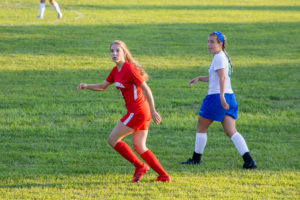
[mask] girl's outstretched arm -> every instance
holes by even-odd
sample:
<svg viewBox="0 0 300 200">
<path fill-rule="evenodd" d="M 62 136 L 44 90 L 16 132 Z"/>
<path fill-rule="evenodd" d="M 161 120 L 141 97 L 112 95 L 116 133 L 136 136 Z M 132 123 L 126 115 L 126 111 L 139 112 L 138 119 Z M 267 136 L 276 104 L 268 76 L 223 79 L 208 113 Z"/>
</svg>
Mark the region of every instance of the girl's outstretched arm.
<svg viewBox="0 0 300 200">
<path fill-rule="evenodd" d="M 209 80 L 209 77 L 207 76 L 198 76 L 200 77 L 193 78 L 193 79 L 189 81 L 189 87 L 191 87 L 191 85 L 199 81 L 206 82 L 210 81 Z"/>
<path fill-rule="evenodd" d="M 77 90 L 80 91 L 82 89 L 87 89 L 95 91 L 103 91 L 109 87 L 112 83 L 108 82 L 105 79 L 102 83 L 98 84 L 89 84 L 81 83 L 77 86 Z"/>
</svg>

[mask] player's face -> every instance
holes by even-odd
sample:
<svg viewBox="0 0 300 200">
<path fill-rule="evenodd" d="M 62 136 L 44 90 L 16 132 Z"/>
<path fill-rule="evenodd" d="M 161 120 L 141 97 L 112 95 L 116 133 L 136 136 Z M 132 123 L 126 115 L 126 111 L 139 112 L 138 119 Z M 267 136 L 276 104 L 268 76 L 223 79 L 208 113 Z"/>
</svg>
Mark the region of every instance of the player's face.
<svg viewBox="0 0 300 200">
<path fill-rule="evenodd" d="M 222 49 L 222 43 L 218 43 L 217 40 L 217 36 L 213 35 L 211 36 L 209 36 L 208 39 L 208 50 L 210 53 L 215 54 L 221 51 Z"/>
<path fill-rule="evenodd" d="M 116 63 L 125 62 L 125 56 L 124 52 L 120 46 L 121 45 L 115 44 L 114 43 L 111 47 L 110 52 L 110 56 L 111 54 L 112 60 Z"/>
</svg>

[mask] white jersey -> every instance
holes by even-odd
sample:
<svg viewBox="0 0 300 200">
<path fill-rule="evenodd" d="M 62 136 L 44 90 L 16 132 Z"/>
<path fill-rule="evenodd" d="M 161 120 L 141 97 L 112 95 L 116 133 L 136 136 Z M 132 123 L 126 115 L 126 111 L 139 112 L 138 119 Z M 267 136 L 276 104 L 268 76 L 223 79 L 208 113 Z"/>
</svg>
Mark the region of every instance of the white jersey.
<svg viewBox="0 0 300 200">
<path fill-rule="evenodd" d="M 231 87 L 231 83 L 230 79 L 231 73 L 231 66 L 229 62 L 229 60 L 223 51 L 218 52 L 220 53 L 215 54 L 211 63 L 208 70 L 209 74 L 209 83 L 208 94 L 216 94 L 220 93 L 220 88 L 219 77 L 217 71 L 219 69 L 220 69 L 224 68 L 225 70 L 226 79 L 225 82 L 225 93 L 233 93 L 233 91 Z"/>
</svg>

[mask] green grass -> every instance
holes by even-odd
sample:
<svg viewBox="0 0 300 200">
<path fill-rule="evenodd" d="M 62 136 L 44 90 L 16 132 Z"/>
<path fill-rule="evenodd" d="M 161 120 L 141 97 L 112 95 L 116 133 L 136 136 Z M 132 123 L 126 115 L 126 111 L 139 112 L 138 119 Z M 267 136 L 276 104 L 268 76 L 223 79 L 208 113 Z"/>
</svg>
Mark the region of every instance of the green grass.
<svg viewBox="0 0 300 200">
<path fill-rule="evenodd" d="M 300 199 L 300 134 L 300 75 L 299 71 L 300 33 L 300 2 L 295 0 L 209 1 L 188 0 L 184 1 L 113 1 L 79 0 L 58 1 L 64 14 L 64 19 L 59 21 L 48 2 L 44 20 L 37 20 L 39 1 L 0 0 L 0 199 Z M 112 87 L 102 93 L 88 91 L 76 92 L 76 85 L 81 82 L 96 83 L 104 80 L 113 66 L 109 54 L 109 44 L 117 38 L 126 42 L 136 59 L 142 63 L 150 76 L 149 84 L 154 95 L 157 109 L 164 119 L 158 127 L 151 123 L 147 145 L 156 155 L 174 181 L 168 184 L 151 182 L 157 176 L 152 170 L 137 184 L 129 184 L 134 168 L 107 144 L 107 137 L 114 126 L 126 111 L 119 93 Z M 232 83 L 239 106 L 238 129 L 246 139 L 248 146 L 259 167 L 256 171 L 241 170 L 242 160 L 234 146 L 225 135 L 219 123 L 213 123 L 208 132 L 208 140 L 201 166 L 182 166 L 178 163 L 190 157 L 193 152 L 198 110 L 207 91 L 207 83 L 199 83 L 188 89 L 187 82 L 196 75 L 206 75 L 211 58 L 206 48 L 207 34 L 216 30 L 224 32 L 228 38 L 228 50 L 234 66 Z M 130 135 L 125 141 L 132 144 Z"/>
</svg>

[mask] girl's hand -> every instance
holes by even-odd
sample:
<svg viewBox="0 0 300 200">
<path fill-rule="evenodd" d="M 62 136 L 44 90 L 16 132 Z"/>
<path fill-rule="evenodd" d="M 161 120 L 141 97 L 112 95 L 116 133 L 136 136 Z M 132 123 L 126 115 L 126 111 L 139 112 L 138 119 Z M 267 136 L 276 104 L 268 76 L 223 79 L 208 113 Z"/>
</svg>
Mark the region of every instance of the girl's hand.
<svg viewBox="0 0 300 200">
<path fill-rule="evenodd" d="M 199 81 L 197 76 L 196 78 L 195 78 L 190 81 L 189 82 L 189 87 L 191 87 L 191 85 Z"/>
<path fill-rule="evenodd" d="M 161 121 L 162 120 L 160 115 L 155 111 L 151 113 L 152 117 L 153 120 L 156 125 L 158 125 Z"/>
<path fill-rule="evenodd" d="M 229 110 L 229 105 L 228 105 L 224 96 L 222 96 L 221 98 L 220 96 L 221 103 L 223 107 L 225 110 Z"/>
<path fill-rule="evenodd" d="M 77 90 L 80 91 L 81 89 L 85 89 L 86 88 L 86 84 L 82 83 L 81 83 L 77 86 Z"/>
</svg>

